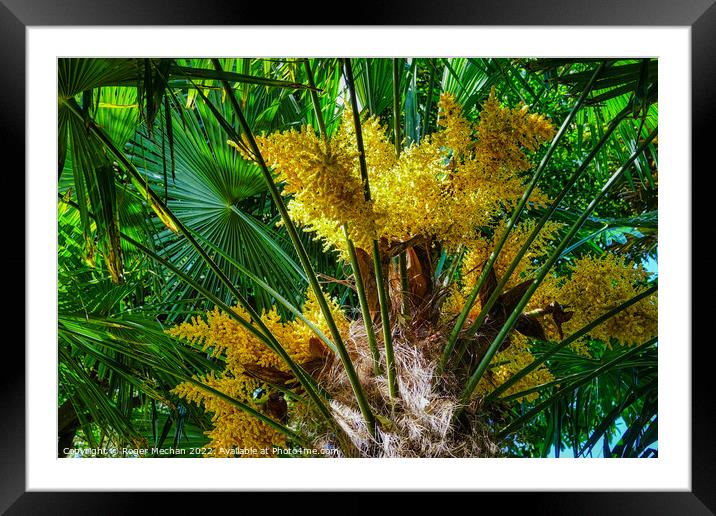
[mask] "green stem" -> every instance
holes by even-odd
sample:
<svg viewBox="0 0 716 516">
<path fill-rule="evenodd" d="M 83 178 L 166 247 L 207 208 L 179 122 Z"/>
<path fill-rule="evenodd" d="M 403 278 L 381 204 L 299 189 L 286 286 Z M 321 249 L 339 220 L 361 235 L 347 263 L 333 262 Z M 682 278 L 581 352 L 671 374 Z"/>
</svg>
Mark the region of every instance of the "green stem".
<svg viewBox="0 0 716 516">
<path fill-rule="evenodd" d="M 427 61 L 431 64 L 431 70 L 430 74 L 428 91 L 423 120 L 425 129 L 424 134 L 429 134 L 431 129 L 430 124 L 430 116 L 432 109 L 433 101 L 434 81 L 435 83 L 436 68 L 431 58 Z"/>
<path fill-rule="evenodd" d="M 438 372 L 442 371 L 454 349 L 459 336 L 481 288 L 493 266 L 510 232 L 517 221 L 529 198 L 551 157 L 576 114 L 586 99 L 596 79 L 601 73 L 607 63 L 602 62 L 594 72 L 576 103 L 563 123 L 539 165 L 532 179 L 509 220 L 500 238 L 488 259 L 475 285 L 470 293 L 451 333 L 438 366 Z"/>
<path fill-rule="evenodd" d="M 634 160 L 638 157 L 657 135 L 656 128 L 644 142 L 610 178 L 599 193 L 592 201 L 580 217 L 573 225 L 566 236 L 550 256 L 546 262 L 538 271 L 535 278 L 495 338 L 475 371 L 470 378 L 461 396 L 461 401 L 466 404 L 480 380 L 491 360 L 511 330 L 531 297 L 548 273 L 552 266 L 597 205 L 622 176 Z"/>
<path fill-rule="evenodd" d="M 453 259 L 448 269 L 443 277 L 442 284 L 442 288 L 447 289 L 454 279 L 461 260 L 464 255 L 466 251 L 466 247 L 461 243 L 454 254 Z"/>
<path fill-rule="evenodd" d="M 372 243 L 372 255 L 381 314 L 381 321 L 383 332 L 388 380 L 389 394 L 391 399 L 398 397 L 396 373 L 392 340 L 392 330 L 390 325 L 388 305 L 389 301 L 386 292 L 378 241 L 374 239 Z M 371 202 L 371 195 L 360 120 L 350 58 L 345 58 L 344 67 L 347 85 L 349 90 L 359 156 L 359 162 L 364 191 L 364 198 L 366 202 Z"/>
<path fill-rule="evenodd" d="M 393 62 L 393 112 L 394 140 L 396 159 L 400 157 L 402 146 L 400 116 L 400 86 L 399 59 L 395 58 Z M 404 251 L 398 255 L 398 264 L 401 294 L 401 312 L 403 316 L 407 316 L 409 309 L 409 283 L 407 275 L 407 263 L 406 252 Z"/>
<path fill-rule="evenodd" d="M 310 260 L 276 185 L 259 149 L 249 125 L 245 118 L 232 89 L 227 81 L 222 79 L 221 83 L 244 132 L 255 158 L 259 165 L 273 200 L 281 215 L 285 227 L 297 253 L 331 334 L 340 358 L 345 368 L 368 430 L 371 435 L 375 436 L 375 419 L 366 398 L 354 367 L 319 283 Z M 233 129 L 228 135 L 238 143 L 242 140 Z M 217 71 L 221 71 L 221 65 L 217 59 L 211 59 Z M 202 94 L 203 99 L 208 103 L 208 99 Z"/>
<path fill-rule="evenodd" d="M 538 404 L 529 411 L 502 429 L 496 436 L 500 439 L 512 432 L 527 421 L 529 421 L 538 414 L 546 407 L 569 392 L 573 392 L 577 388 L 586 384 L 617 365 L 621 362 L 633 356 L 657 342 L 658 338 L 654 337 L 646 342 L 631 349 L 622 355 L 613 359 L 581 379 L 560 389 L 543 402 Z"/>
<path fill-rule="evenodd" d="M 558 352 L 584 336 L 597 326 L 631 306 L 654 293 L 658 290 L 658 286 L 655 285 L 604 314 L 590 323 L 586 325 L 566 339 L 552 347 L 550 350 L 543 354 L 498 387 L 484 398 L 482 404 L 488 403 L 510 388 L 523 378 L 535 370 Z"/>
<path fill-rule="evenodd" d="M 491 60 L 488 65 L 491 64 L 495 66 L 500 74 L 508 85 L 511 90 L 519 97 L 523 104 L 527 105 L 528 104 L 521 91 L 516 87 L 507 73 L 502 66 L 499 57 Z"/>
<path fill-rule="evenodd" d="M 209 248 L 217 253 L 223 258 L 239 272 L 255 283 L 272 296 L 282 305 L 308 326 L 320 340 L 324 342 L 328 348 L 337 353 L 335 346 L 331 340 L 292 303 L 273 288 L 239 263 L 220 248 L 198 233 L 196 236 L 204 242 Z"/>
<path fill-rule="evenodd" d="M 500 398 L 500 401 L 509 402 L 536 392 L 544 393 L 549 389 L 553 387 L 557 387 L 573 380 L 577 380 L 584 377 L 589 372 L 582 372 L 578 373 L 575 373 L 547 382 L 526 389 Z"/>
<path fill-rule="evenodd" d="M 401 151 L 401 138 L 400 115 L 400 90 L 399 59 L 393 59 L 392 66 L 393 64 L 393 115 L 394 137 L 394 141 L 396 156 L 396 158 L 399 158 Z"/>
<path fill-rule="evenodd" d="M 361 273 L 356 254 L 354 245 L 348 234 L 347 226 L 344 224 L 342 228 L 348 249 L 350 262 L 352 267 L 364 325 L 369 346 L 373 360 L 373 369 L 376 376 L 382 374 L 380 363 L 380 358 L 374 329 L 365 291 L 365 284 Z M 318 96 L 315 90 L 311 90 L 311 97 L 323 141 L 328 141 L 325 123 L 321 110 Z M 308 79 L 309 86 L 315 89 L 315 83 L 308 59 L 304 59 L 304 64 Z"/>
<path fill-rule="evenodd" d="M 318 96 L 314 80 L 314 77 L 310 65 L 309 59 L 305 58 L 303 61 L 305 70 L 306 72 L 310 89 L 310 94 L 319 127 L 320 133 L 323 140 L 327 142 L 327 131 Z"/>
<path fill-rule="evenodd" d="M 373 369 L 376 376 L 382 374 L 380 363 L 380 358 L 371 316 L 365 291 L 364 282 L 358 262 L 354 244 L 349 237 L 345 223 L 342 227 L 348 249 L 351 266 L 353 270 L 360 307 L 368 341 L 373 360 Z"/>
<path fill-rule="evenodd" d="M 625 107 L 614 119 L 600 140 L 583 161 L 578 169 L 551 205 L 549 209 L 541 218 L 510 264 L 477 317 L 468 329 L 465 336 L 469 338 L 475 335 L 484 321 L 487 315 L 501 295 L 506 285 L 517 266 L 542 228 L 555 212 L 561 202 L 577 181 L 582 177 L 588 166 L 607 141 L 620 122 L 629 114 L 629 108 Z"/>
</svg>

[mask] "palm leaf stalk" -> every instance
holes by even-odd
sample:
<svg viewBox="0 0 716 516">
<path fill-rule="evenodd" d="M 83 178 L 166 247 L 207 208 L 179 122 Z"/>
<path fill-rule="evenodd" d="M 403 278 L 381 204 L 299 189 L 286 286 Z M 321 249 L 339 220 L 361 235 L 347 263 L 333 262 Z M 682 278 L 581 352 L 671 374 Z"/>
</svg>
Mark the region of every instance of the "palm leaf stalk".
<svg viewBox="0 0 716 516">
<path fill-rule="evenodd" d="M 542 228 L 553 215 L 561 202 L 576 183 L 582 177 L 588 166 L 607 141 L 619 124 L 629 113 L 631 107 L 627 106 L 614 118 L 600 140 L 585 159 L 564 188 L 552 203 L 549 209 L 543 215 L 505 272 L 479 314 L 467 330 L 465 336 L 469 338 L 475 335 L 484 321 L 487 315 L 496 302 L 517 266 Z"/>
<path fill-rule="evenodd" d="M 389 318 L 388 300 L 384 278 L 378 242 L 375 238 L 372 242 L 372 255 L 380 308 L 384 342 L 389 392 L 390 399 L 395 399 L 398 395 L 394 351 L 392 341 L 392 331 Z M 350 97 L 359 156 L 359 162 L 364 192 L 364 201 L 370 202 L 371 196 L 362 132 L 351 63 L 347 57 L 344 61 L 344 70 Z"/>
<path fill-rule="evenodd" d="M 331 313 L 305 248 L 291 219 L 278 189 L 258 147 L 250 127 L 243 114 L 232 88 L 226 80 L 221 80 L 222 85 L 247 139 L 252 152 L 261 169 L 273 200 L 281 215 L 284 224 L 294 246 L 329 329 L 340 358 L 345 368 L 365 422 L 370 433 L 375 437 L 375 419 L 364 393 L 354 367 L 336 324 Z M 238 145 L 242 145 L 242 140 L 233 129 L 228 134 Z M 212 59 L 213 64 L 217 71 L 222 71 L 221 65 L 217 59 Z M 211 106 L 206 97 L 202 94 L 202 99 Z M 231 126 L 227 124 L 221 124 L 228 130 Z M 213 113 L 218 114 L 214 108 Z"/>
<path fill-rule="evenodd" d="M 399 58 L 394 58 L 392 63 L 393 77 L 393 111 L 394 139 L 396 158 L 400 157 L 402 147 L 400 117 L 400 89 Z M 406 252 L 404 251 L 398 255 L 398 263 L 402 306 L 401 311 L 403 316 L 407 316 L 409 307 L 408 303 L 409 289 L 409 283 L 407 273 L 407 263 Z"/>
<path fill-rule="evenodd" d="M 430 116 L 432 111 L 433 101 L 434 86 L 437 69 L 432 59 L 427 62 L 429 62 L 430 66 L 430 70 L 429 83 L 426 103 L 424 112 L 423 116 L 425 131 L 424 129 L 424 134 L 429 134 L 431 129 L 430 122 Z"/>
<path fill-rule="evenodd" d="M 190 81 L 189 87 L 196 87 L 191 79 L 230 81 L 245 84 L 251 84 L 268 87 L 289 89 L 294 90 L 315 89 L 315 86 L 311 87 L 300 83 L 267 78 L 258 76 L 233 72 L 220 71 L 202 68 L 196 68 L 174 65 L 172 71 L 176 75 L 188 78 Z M 201 86 L 202 90 L 207 86 Z"/>
<path fill-rule="evenodd" d="M 491 360 L 498 350 L 513 327 L 522 311 L 531 297 L 562 253 L 574 236 L 597 205 L 624 174 L 637 157 L 644 151 L 657 135 L 657 130 L 655 129 L 616 172 L 609 179 L 571 228 L 565 237 L 538 271 L 532 282 L 494 339 L 475 371 L 468 380 L 460 399 L 465 403 L 470 398 Z"/>
<path fill-rule="evenodd" d="M 551 157 L 575 116 L 583 104 L 591 90 L 594 83 L 605 67 L 607 62 L 602 62 L 593 73 L 579 98 L 562 124 L 541 161 L 532 179 L 507 223 L 505 228 L 488 259 L 474 287 L 470 293 L 451 333 L 440 360 L 438 371 L 442 371 L 454 349 L 461 331 L 475 302 L 480 291 L 512 229 L 516 223 L 529 198 Z"/>
<path fill-rule="evenodd" d="M 277 353 L 286 363 L 299 381 L 303 384 L 308 384 L 303 386 L 317 405 L 322 414 L 330 421 L 332 417 L 322 400 L 317 393 L 318 386 L 310 375 L 291 359 L 285 350 L 262 323 L 260 327 L 260 331 L 244 318 L 237 314 L 234 309 L 203 287 L 173 264 L 145 246 L 125 234 L 121 234 L 121 238 L 180 277 L 206 298 L 212 302 L 263 342 L 273 351 Z"/>
<path fill-rule="evenodd" d="M 590 323 L 586 325 L 566 339 L 555 345 L 548 351 L 543 354 L 488 394 L 485 397 L 482 401 L 483 405 L 489 403 L 494 400 L 520 380 L 535 370 L 557 353 L 582 337 L 601 324 L 629 307 L 654 293 L 658 291 L 658 285 L 654 285 L 604 314 Z"/>
<path fill-rule="evenodd" d="M 590 371 L 585 372 L 580 372 L 567 375 L 554 380 L 537 385 L 500 398 L 500 401 L 504 401 L 506 402 L 513 401 L 533 393 L 544 392 L 553 387 L 558 387 L 572 381 L 583 379 Z"/>
<path fill-rule="evenodd" d="M 345 223 L 342 227 L 348 251 L 349 257 L 355 280 L 356 289 L 358 296 L 361 312 L 368 342 L 373 361 L 373 369 L 376 376 L 382 374 L 379 351 L 377 346 L 377 342 L 366 294 L 364 280 L 360 268 L 354 244 L 348 234 L 347 226 Z"/>
<path fill-rule="evenodd" d="M 322 400 L 316 393 L 314 398 L 311 391 L 319 392 L 320 388 L 316 383 L 313 377 L 294 361 L 290 357 L 269 331 L 270 338 L 264 331 L 259 331 L 247 320 L 236 313 L 234 309 L 202 286 L 170 262 L 125 234 L 121 234 L 122 239 L 132 245 L 176 274 L 206 298 L 212 302 L 263 342 L 284 360 L 298 380 L 303 384 L 308 384 L 309 388 L 303 385 L 324 416 L 329 422 L 333 419 Z"/>
<path fill-rule="evenodd" d="M 347 224 L 343 224 L 342 229 L 345 239 L 354 276 L 356 289 L 369 347 L 373 361 L 373 369 L 376 376 L 382 374 L 380 362 L 380 358 L 376 338 L 366 294 L 364 281 L 360 269 L 354 245 L 349 236 Z M 304 59 L 304 65 L 308 80 L 309 86 L 311 86 L 310 94 L 322 138 L 327 143 L 328 137 L 324 120 L 315 86 L 314 78 L 308 59 Z"/>
<path fill-rule="evenodd" d="M 304 58 L 303 62 L 310 90 L 310 95 L 319 127 L 320 133 L 325 142 L 327 140 L 327 131 L 320 104 L 313 74 L 308 58 Z"/>
<path fill-rule="evenodd" d="M 577 388 L 588 383 L 623 362 L 654 344 L 658 341 L 658 336 L 653 338 L 631 349 L 619 356 L 601 366 L 579 380 L 562 387 L 551 396 L 509 424 L 498 432 L 498 438 L 503 438 L 511 433 L 530 420 L 558 399 L 573 391 Z"/>
</svg>

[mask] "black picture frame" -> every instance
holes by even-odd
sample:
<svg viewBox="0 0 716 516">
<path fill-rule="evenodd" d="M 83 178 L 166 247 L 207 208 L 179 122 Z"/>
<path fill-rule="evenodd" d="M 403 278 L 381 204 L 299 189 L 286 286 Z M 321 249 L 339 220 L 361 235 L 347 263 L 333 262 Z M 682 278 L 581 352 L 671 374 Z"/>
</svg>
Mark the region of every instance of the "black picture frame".
<svg viewBox="0 0 716 516">
<path fill-rule="evenodd" d="M 17 171 L 25 169 L 25 31 L 28 26 L 95 25 L 213 25 L 282 24 L 316 25 L 315 12 L 329 12 L 332 19 L 321 20 L 328 25 L 348 21 L 353 25 L 413 25 L 646 26 L 691 26 L 692 114 L 692 168 L 707 176 L 714 173 L 710 150 L 713 145 L 716 96 L 716 0 L 693 0 L 673 2 L 666 0 L 552 0 L 535 3 L 527 0 L 490 0 L 468 3 L 463 0 L 444 0 L 438 4 L 402 0 L 395 2 L 364 2 L 349 17 L 336 15 L 337 5 L 325 10 L 314 2 L 310 13 L 305 9 L 276 9 L 263 3 L 234 2 L 225 4 L 214 0 L 118 0 L 0 0 L 0 50 L 3 93 L 0 97 L 0 133 L 4 154 L 17 158 L 14 169 L 7 166 L 5 174 L 15 176 L 13 196 L 25 191 L 24 177 Z M 716 453 L 712 431 L 713 401 L 708 355 L 709 339 L 692 346 L 692 492 L 490 493 L 470 494 L 482 504 L 492 501 L 505 506 L 506 495 L 511 509 L 516 502 L 529 503 L 530 511 L 549 514 L 711 514 L 716 510 Z M 6 338 L 5 362 L 14 364 L 0 375 L 0 436 L 0 510 L 12 514 L 122 514 L 145 508 L 149 493 L 105 493 L 25 492 L 25 349 Z M 187 512 L 194 504 L 206 507 L 204 496 L 173 492 L 161 497 L 164 512 Z M 359 507 L 358 493 L 343 494 L 321 494 L 325 502 L 341 495 L 340 507 Z M 16 224 L 5 230 L 6 242 L 25 242 L 25 226 Z M 25 249 L 17 243 L 11 270 L 25 269 L 25 277 L 33 272 L 25 266 Z M 405 512 L 425 502 L 419 492 L 398 498 Z M 691 302 L 693 322 L 709 320 L 693 294 Z M 299 504 L 304 500 L 317 510 L 308 493 L 293 493 L 291 504 Z M 241 505 L 261 503 L 262 494 L 242 494 Z M 692 219 L 695 224 L 708 207 L 693 201 Z M 212 504 L 223 504 L 225 496 L 212 495 Z"/>
</svg>

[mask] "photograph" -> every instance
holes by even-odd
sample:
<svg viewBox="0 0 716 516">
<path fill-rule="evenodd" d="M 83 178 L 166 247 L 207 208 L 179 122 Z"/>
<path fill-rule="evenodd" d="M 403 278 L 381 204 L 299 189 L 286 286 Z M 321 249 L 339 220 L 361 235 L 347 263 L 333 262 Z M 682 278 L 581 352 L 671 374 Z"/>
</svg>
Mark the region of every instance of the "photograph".
<svg viewBox="0 0 716 516">
<path fill-rule="evenodd" d="M 659 459 L 658 329 L 659 56 L 613 57 L 357 57 L 353 56 L 261 57 L 163 57 L 60 57 L 56 60 L 57 138 L 57 459 L 172 458 L 434 459 L 448 458 Z"/>
</svg>

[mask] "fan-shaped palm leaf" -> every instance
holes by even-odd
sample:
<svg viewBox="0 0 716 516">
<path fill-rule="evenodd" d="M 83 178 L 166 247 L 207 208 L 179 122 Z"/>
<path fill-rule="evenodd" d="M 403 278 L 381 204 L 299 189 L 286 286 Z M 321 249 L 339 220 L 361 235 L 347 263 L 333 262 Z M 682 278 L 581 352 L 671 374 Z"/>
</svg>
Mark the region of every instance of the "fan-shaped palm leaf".
<svg viewBox="0 0 716 516">
<path fill-rule="evenodd" d="M 270 284 L 289 299 L 297 301 L 302 291 L 302 272 L 285 249 L 277 242 L 280 238 L 277 232 L 253 214 L 256 209 L 256 198 L 266 190 L 263 180 L 256 166 L 243 159 L 236 151 L 226 144 L 226 136 L 222 134 L 220 125 L 198 105 L 193 110 L 185 113 L 182 119 L 173 116 L 175 163 L 175 180 L 167 184 L 168 206 L 189 230 L 202 235 L 238 263 Z M 198 252 L 168 230 L 160 228 L 156 238 L 156 245 L 173 263 L 180 264 L 195 280 L 228 301 L 230 295 L 201 259 Z M 153 140 L 139 137 L 132 146 L 131 153 L 139 171 L 160 188 L 163 181 L 164 160 L 161 145 L 162 133 L 156 130 Z M 261 290 L 257 290 L 239 274 L 234 271 L 230 274 L 231 281 L 252 292 L 258 308 L 268 310 L 272 305 L 270 297 Z M 168 279 L 164 296 L 169 311 L 171 302 L 191 296 L 191 287 L 174 279 Z M 215 259 L 219 267 L 226 271 L 231 269 L 223 257 L 219 256 Z M 258 216 L 263 215 L 263 206 L 258 206 Z"/>
</svg>

